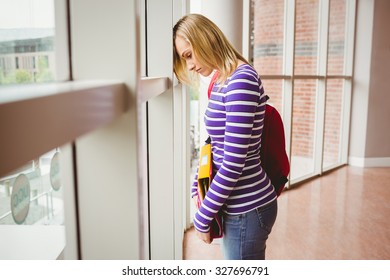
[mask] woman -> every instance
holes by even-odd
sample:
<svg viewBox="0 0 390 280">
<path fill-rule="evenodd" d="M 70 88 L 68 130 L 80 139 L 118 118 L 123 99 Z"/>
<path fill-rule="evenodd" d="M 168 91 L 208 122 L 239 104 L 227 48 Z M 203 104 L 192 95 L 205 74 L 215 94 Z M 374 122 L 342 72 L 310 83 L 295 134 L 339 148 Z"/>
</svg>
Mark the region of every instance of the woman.
<svg viewBox="0 0 390 280">
<path fill-rule="evenodd" d="M 265 259 L 266 241 L 275 221 L 277 214 L 276 194 L 270 181 L 260 164 L 260 147 L 266 100 L 262 84 L 256 71 L 232 46 L 218 27 L 211 21 L 202 15 L 191 14 L 185 16 L 178 21 L 173 29 L 174 49 L 174 71 L 178 79 L 185 84 L 193 84 L 195 75 L 209 76 L 214 70 L 218 71 L 219 75 L 211 93 L 204 119 L 207 131 L 211 138 L 213 157 L 213 167 L 215 174 L 209 190 L 202 204 L 194 217 L 194 224 L 198 237 L 207 243 L 211 243 L 210 230 L 210 223 L 217 212 L 222 211 L 223 231 L 222 249 L 225 259 Z M 197 176 L 191 189 L 192 197 L 197 198 Z"/>
</svg>

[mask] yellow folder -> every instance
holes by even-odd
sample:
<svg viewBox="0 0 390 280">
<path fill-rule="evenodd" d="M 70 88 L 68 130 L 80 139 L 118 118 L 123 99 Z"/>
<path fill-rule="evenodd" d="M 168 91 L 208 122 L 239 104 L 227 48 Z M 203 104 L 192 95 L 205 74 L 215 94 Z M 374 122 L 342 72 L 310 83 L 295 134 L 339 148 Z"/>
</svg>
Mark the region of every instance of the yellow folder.
<svg viewBox="0 0 390 280">
<path fill-rule="evenodd" d="M 200 157 L 198 173 L 198 208 L 200 207 L 209 188 L 212 180 L 213 171 L 212 166 L 212 159 L 211 144 L 206 144 L 201 147 L 200 153 Z M 210 233 L 211 239 L 217 238 L 221 238 L 223 235 L 221 219 L 221 215 L 219 211 L 215 216 L 210 226 Z"/>
<path fill-rule="evenodd" d="M 204 198 L 210 186 L 210 185 L 212 178 L 212 161 L 211 144 L 206 144 L 201 147 L 200 153 L 200 157 L 198 173 L 198 192 L 200 200 L 203 201 Z"/>
</svg>

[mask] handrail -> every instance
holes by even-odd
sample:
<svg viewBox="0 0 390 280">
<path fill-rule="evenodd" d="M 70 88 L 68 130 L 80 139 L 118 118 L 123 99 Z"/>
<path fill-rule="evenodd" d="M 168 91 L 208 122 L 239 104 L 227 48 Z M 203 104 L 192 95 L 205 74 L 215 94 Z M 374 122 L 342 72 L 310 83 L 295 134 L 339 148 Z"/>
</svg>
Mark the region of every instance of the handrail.
<svg viewBox="0 0 390 280">
<path fill-rule="evenodd" d="M 145 102 L 159 95 L 169 89 L 169 78 L 167 77 L 142 77 L 140 81 L 140 92 L 139 101 L 144 102 Z"/>
<path fill-rule="evenodd" d="M 73 81 L 69 82 L 27 85 L 7 86 L 0 88 L 0 177 L 6 176 L 15 169 L 46 152 L 70 142 L 84 134 L 100 127 L 112 121 L 128 110 L 128 90 L 124 83 L 116 81 Z"/>
</svg>

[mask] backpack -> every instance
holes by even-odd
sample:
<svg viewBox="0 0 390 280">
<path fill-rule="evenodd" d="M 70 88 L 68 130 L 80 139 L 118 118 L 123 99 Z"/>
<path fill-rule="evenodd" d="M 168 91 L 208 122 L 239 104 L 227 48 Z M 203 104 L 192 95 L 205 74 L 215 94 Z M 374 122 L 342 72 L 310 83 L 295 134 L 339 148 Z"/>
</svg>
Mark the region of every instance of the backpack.
<svg viewBox="0 0 390 280">
<path fill-rule="evenodd" d="M 283 122 L 279 113 L 273 106 L 266 104 L 264 122 L 260 152 L 261 164 L 269 177 L 273 185 L 278 197 L 284 189 L 288 179 L 287 177 L 290 171 L 290 166 L 287 154 L 285 148 L 285 138 Z M 267 101 L 269 98 L 267 95 Z"/>
<path fill-rule="evenodd" d="M 290 166 L 285 147 L 285 136 L 283 123 L 280 115 L 276 108 L 268 104 L 266 104 L 261 146 L 260 151 L 261 165 L 270 179 L 275 189 L 277 196 L 279 196 L 284 189 L 285 185 L 288 181 L 288 177 L 290 170 Z M 208 98 L 210 98 L 211 92 L 219 72 L 215 71 L 208 88 Z M 267 95 L 267 101 L 269 98 Z"/>
</svg>

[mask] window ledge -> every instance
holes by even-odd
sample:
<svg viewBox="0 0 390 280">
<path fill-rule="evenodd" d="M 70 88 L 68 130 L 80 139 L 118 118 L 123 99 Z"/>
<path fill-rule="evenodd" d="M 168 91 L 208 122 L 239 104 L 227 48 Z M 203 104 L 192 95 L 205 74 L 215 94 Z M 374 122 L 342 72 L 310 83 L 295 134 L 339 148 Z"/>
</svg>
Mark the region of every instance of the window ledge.
<svg viewBox="0 0 390 280">
<path fill-rule="evenodd" d="M 1 138 L 0 153 L 1 157 L 0 170 L 0 177 L 5 175 L 29 161 L 50 150 L 72 141 L 82 135 L 109 123 L 128 110 L 128 90 L 124 83 L 115 81 L 77 81 L 71 82 L 28 85 L 6 86 L 0 88 L 0 126 Z"/>
</svg>

